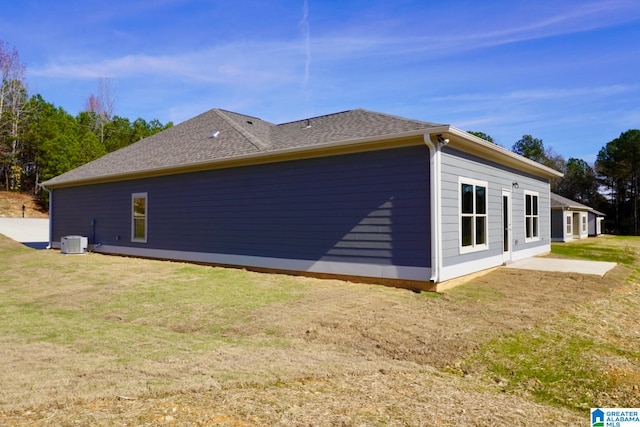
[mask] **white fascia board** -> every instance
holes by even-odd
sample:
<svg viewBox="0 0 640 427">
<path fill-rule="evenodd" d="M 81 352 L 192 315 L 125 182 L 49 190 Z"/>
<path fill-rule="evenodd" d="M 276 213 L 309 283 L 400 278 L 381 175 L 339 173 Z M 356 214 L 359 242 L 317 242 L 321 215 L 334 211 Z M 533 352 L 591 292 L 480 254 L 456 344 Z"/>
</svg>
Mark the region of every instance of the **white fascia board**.
<svg viewBox="0 0 640 427">
<path fill-rule="evenodd" d="M 532 160 L 515 153 L 507 149 L 452 126 L 448 126 L 448 130 L 444 133 L 450 139 L 452 147 L 458 147 L 462 150 L 473 148 L 486 154 L 499 163 L 532 173 L 543 177 L 550 178 L 563 177 L 563 173 L 555 170 Z"/>
</svg>

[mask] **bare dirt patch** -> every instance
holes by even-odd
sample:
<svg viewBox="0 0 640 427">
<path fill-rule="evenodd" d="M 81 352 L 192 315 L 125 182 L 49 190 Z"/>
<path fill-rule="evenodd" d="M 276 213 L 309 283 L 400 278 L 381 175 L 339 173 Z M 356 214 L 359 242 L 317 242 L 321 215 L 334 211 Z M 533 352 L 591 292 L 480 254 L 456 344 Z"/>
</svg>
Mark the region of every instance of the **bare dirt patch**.
<svg viewBox="0 0 640 427">
<path fill-rule="evenodd" d="M 347 349 L 363 356 L 372 355 L 442 368 L 453 365 L 480 344 L 499 335 L 529 328 L 579 304 L 607 295 L 629 272 L 625 267 L 618 267 L 604 277 L 519 270 L 500 269 L 474 280 L 470 285 L 452 289 L 440 297 L 423 294 L 407 299 L 407 291 L 359 288 L 344 292 L 345 285 L 315 288 L 303 299 L 283 307 L 273 307 L 254 314 L 255 320 L 235 332 L 250 335 L 267 328 L 287 337 L 334 348 Z"/>
<path fill-rule="evenodd" d="M 0 191 L 0 217 L 17 218 L 22 217 L 23 212 L 22 207 L 25 206 L 24 215 L 27 218 L 48 218 L 48 213 L 37 202 L 35 196 L 28 194 L 14 192 Z"/>
</svg>

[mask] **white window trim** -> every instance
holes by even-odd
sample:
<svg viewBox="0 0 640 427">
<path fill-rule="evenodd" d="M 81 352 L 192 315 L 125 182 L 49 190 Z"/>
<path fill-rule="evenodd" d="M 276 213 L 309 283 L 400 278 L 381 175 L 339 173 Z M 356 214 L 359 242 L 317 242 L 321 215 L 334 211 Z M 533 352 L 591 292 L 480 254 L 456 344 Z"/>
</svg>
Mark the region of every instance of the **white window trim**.
<svg viewBox="0 0 640 427">
<path fill-rule="evenodd" d="M 148 230 L 148 195 L 145 191 L 141 193 L 132 193 L 131 202 L 131 242 L 145 243 L 147 242 Z M 145 223 L 144 238 L 135 238 L 135 227 L 134 206 L 134 202 L 136 198 L 145 198 Z"/>
<path fill-rule="evenodd" d="M 523 212 L 524 220 L 524 232 L 525 240 L 524 238 L 525 243 L 540 241 L 540 197 L 538 192 L 528 191 L 524 190 L 524 208 Z M 531 215 L 531 217 L 537 217 L 537 236 L 527 238 L 526 234 L 527 216 L 526 212 L 527 208 L 527 195 L 534 196 L 537 198 L 538 204 L 537 208 L 538 214 L 536 215 Z"/>
<path fill-rule="evenodd" d="M 482 251 L 489 249 L 488 243 L 489 237 L 489 216 L 488 207 L 489 191 L 488 182 L 464 177 L 458 177 L 458 235 L 459 253 L 464 254 Z M 472 221 L 473 226 L 472 235 L 474 242 L 471 246 L 462 246 L 462 193 L 461 188 L 462 184 L 484 187 L 486 192 L 485 197 L 485 213 L 484 215 L 486 220 L 485 224 L 486 242 L 483 244 L 475 244 L 475 221 Z M 474 193 L 474 211 L 473 218 L 475 219 L 477 215 L 475 213 L 475 190 Z"/>
</svg>

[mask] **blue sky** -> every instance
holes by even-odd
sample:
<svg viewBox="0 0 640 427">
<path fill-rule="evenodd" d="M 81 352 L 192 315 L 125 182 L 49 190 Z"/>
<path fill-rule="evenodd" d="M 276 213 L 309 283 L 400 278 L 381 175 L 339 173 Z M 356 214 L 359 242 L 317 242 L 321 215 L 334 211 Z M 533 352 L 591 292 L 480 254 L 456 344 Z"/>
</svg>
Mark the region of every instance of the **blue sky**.
<svg viewBox="0 0 640 427">
<path fill-rule="evenodd" d="M 356 108 L 363 108 L 487 133 L 508 149 L 525 134 L 532 134 L 565 158 L 578 157 L 593 163 L 600 148 L 626 130 L 640 128 L 640 4 L 637 0 L 413 1 L 228 0 L 112 0 L 108 1 L 44 0 L 0 0 L 0 40 L 16 48 L 27 68 L 28 89 L 74 115 L 82 110 L 90 94 L 98 92 L 98 78 L 108 78 L 113 89 L 116 115 L 178 123 L 212 108 L 222 108 L 280 123 Z"/>
</svg>

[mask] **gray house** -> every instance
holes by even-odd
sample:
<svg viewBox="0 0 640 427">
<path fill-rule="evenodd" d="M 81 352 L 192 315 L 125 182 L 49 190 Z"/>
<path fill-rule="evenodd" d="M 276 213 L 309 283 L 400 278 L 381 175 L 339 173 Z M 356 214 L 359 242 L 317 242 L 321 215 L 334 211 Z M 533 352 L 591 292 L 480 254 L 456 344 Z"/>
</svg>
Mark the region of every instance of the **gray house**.
<svg viewBox="0 0 640 427">
<path fill-rule="evenodd" d="M 600 235 L 602 232 L 602 221 L 604 220 L 605 214 L 585 205 L 554 193 L 550 193 L 551 211 L 551 226 L 552 230 L 551 235 L 553 241 L 559 241 L 563 242 Z"/>
<path fill-rule="evenodd" d="M 603 224 L 606 214 L 603 213 L 594 209 L 590 209 L 588 213 L 588 232 L 589 236 L 594 237 L 603 234 Z"/>
<path fill-rule="evenodd" d="M 330 275 L 426 289 L 450 279 L 550 251 L 549 179 L 562 174 L 451 126 L 413 120 L 359 109 L 277 125 L 255 118 L 215 108 L 178 125 L 42 183 L 50 192 L 50 245 L 57 249 L 66 235 L 87 236 L 90 248 L 96 252 L 197 262 L 283 272 Z"/>
</svg>

